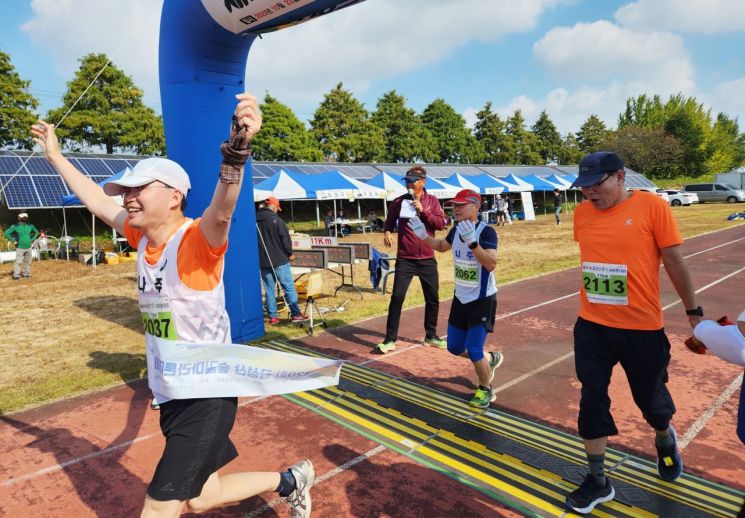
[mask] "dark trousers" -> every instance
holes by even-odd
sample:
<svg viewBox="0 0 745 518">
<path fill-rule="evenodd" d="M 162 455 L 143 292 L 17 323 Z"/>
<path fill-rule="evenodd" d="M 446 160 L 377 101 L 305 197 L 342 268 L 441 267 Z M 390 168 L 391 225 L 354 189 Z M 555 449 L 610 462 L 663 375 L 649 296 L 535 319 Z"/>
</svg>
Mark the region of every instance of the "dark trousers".
<svg viewBox="0 0 745 518">
<path fill-rule="evenodd" d="M 626 373 L 633 398 L 648 424 L 657 430 L 666 430 L 676 409 L 667 387 L 670 344 L 663 329 L 647 331 L 612 328 L 578 318 L 574 328 L 575 365 L 578 379 L 581 383 L 581 396 L 578 423 L 579 435 L 584 439 L 590 440 L 617 434 L 617 429 L 610 411 L 611 401 L 607 392 L 613 368 L 619 362 Z"/>
<path fill-rule="evenodd" d="M 404 259 L 400 258 L 396 260 L 393 288 L 388 312 L 385 342 L 397 340 L 402 306 L 413 276 L 419 276 L 425 300 L 424 328 L 427 336 L 436 335 L 436 330 L 439 306 L 439 296 L 438 292 L 439 278 L 436 259 Z"/>
</svg>

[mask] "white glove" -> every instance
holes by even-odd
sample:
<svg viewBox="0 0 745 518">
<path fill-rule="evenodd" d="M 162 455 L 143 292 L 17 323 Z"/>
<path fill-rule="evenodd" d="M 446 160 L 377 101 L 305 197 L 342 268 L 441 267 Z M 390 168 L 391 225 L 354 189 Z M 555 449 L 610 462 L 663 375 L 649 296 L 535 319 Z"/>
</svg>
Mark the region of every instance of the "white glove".
<svg viewBox="0 0 745 518">
<path fill-rule="evenodd" d="M 409 219 L 407 225 L 418 238 L 423 240 L 429 237 L 425 227 L 419 217 L 414 217 Z"/>
<path fill-rule="evenodd" d="M 472 221 L 468 220 L 463 220 L 465 221 L 461 221 L 457 224 L 457 228 L 461 238 L 466 245 L 471 245 L 475 240 L 475 227 Z"/>
</svg>

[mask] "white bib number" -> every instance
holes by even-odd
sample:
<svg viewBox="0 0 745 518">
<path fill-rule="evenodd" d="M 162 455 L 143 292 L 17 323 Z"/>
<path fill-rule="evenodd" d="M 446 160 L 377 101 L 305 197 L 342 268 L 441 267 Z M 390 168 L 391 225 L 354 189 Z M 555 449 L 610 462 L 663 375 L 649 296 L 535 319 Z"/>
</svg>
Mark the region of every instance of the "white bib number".
<svg viewBox="0 0 745 518">
<path fill-rule="evenodd" d="M 177 335 L 173 318 L 170 302 L 166 297 L 155 294 L 146 294 L 141 296 L 140 301 L 141 317 L 143 322 L 144 330 L 147 335 L 166 340 L 177 340 Z"/>
<path fill-rule="evenodd" d="M 475 261 L 468 261 L 455 259 L 454 264 L 454 269 L 455 283 L 463 286 L 470 287 L 478 286 L 479 281 L 478 277 L 479 263 Z"/>
<path fill-rule="evenodd" d="M 628 286 L 627 281 L 628 273 L 627 265 L 602 263 L 584 262 L 582 266 L 583 284 L 588 301 L 592 303 L 615 305 L 628 305 Z"/>
</svg>

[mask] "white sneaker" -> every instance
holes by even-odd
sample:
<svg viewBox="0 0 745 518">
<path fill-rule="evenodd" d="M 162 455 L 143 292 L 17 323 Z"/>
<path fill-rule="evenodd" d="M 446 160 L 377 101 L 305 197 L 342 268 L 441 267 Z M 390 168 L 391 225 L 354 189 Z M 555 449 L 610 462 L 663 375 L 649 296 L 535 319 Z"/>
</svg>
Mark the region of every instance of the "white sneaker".
<svg viewBox="0 0 745 518">
<path fill-rule="evenodd" d="M 490 352 L 489 371 L 489 384 L 493 381 L 495 374 L 496 369 L 500 367 L 504 360 L 504 355 L 500 352 Z"/>
<path fill-rule="evenodd" d="M 296 489 L 286 498 L 290 507 L 290 515 L 294 518 L 309 518 L 311 514 L 311 503 L 310 490 L 314 483 L 315 479 L 314 467 L 310 460 L 306 459 L 290 467 L 290 470 L 294 477 L 296 482 Z"/>
</svg>

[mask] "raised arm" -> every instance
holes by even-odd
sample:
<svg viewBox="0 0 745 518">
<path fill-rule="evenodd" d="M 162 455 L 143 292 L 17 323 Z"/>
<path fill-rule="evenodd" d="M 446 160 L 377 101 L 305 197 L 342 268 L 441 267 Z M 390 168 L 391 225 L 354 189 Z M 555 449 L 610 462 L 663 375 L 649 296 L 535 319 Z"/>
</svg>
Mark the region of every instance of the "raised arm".
<svg viewBox="0 0 745 518">
<path fill-rule="evenodd" d="M 257 98 L 250 94 L 244 93 L 236 96 L 239 101 L 234 112 L 229 140 L 224 143 L 221 148 L 223 159 L 220 169 L 219 181 L 210 204 L 204 212 L 200 224 L 200 228 L 210 246 L 216 248 L 221 246 L 227 241 L 231 220 L 241 188 L 245 164 L 251 153 L 249 146 L 250 142 L 259 130 L 262 124 L 262 118 L 259 110 Z"/>
<path fill-rule="evenodd" d="M 34 140 L 41 148 L 47 160 L 57 171 L 71 190 L 81 201 L 90 212 L 120 233 L 124 233 L 124 222 L 126 218 L 126 211 L 110 197 L 104 193 L 103 189 L 84 174 L 77 169 L 62 155 L 54 126 L 40 119 L 31 129 Z"/>
</svg>

